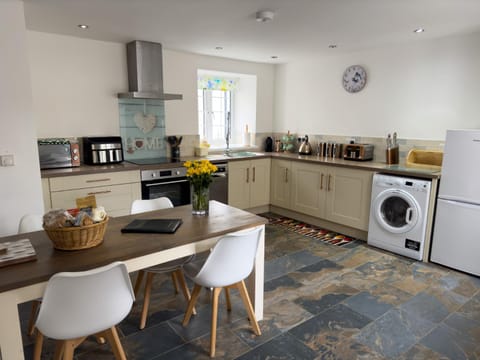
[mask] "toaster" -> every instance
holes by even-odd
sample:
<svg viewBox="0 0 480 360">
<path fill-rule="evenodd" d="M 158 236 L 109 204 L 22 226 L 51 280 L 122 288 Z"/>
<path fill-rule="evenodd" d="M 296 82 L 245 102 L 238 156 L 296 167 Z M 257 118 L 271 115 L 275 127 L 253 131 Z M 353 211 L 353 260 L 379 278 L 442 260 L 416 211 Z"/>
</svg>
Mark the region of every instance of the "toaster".
<svg viewBox="0 0 480 360">
<path fill-rule="evenodd" d="M 120 136 L 107 136 L 105 137 L 83 137 L 82 141 L 83 161 L 85 164 L 92 165 L 102 165 L 106 164 L 119 163 L 124 160 L 123 153 L 122 140 Z"/>
<path fill-rule="evenodd" d="M 345 144 L 344 149 L 343 158 L 346 160 L 351 160 L 364 161 L 373 159 L 373 154 L 374 146 L 371 144 Z"/>
</svg>

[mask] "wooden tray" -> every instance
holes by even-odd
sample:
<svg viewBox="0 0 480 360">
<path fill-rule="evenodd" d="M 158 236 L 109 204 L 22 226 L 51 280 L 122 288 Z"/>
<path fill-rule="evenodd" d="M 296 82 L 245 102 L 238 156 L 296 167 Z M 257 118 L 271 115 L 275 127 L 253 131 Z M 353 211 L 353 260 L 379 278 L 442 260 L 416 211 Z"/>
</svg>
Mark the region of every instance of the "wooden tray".
<svg viewBox="0 0 480 360">
<path fill-rule="evenodd" d="M 37 256 L 35 250 L 32 245 L 29 239 L 23 239 L 15 241 L 2 243 L 0 245 L 6 246 L 7 250 L 5 254 L 0 254 L 0 268 L 6 266 L 14 264 L 26 262 L 36 260 Z"/>
</svg>

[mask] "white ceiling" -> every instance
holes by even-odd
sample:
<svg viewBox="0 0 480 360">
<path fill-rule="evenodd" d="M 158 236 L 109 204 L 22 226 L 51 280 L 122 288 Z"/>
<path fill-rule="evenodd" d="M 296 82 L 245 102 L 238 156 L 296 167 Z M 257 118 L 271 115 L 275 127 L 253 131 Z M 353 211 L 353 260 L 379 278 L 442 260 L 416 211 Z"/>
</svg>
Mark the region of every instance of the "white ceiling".
<svg viewBox="0 0 480 360">
<path fill-rule="evenodd" d="M 300 57 L 341 53 L 398 43 L 425 40 L 454 34 L 480 32 L 480 0 L 24 0 L 27 29 L 107 41 L 126 43 L 132 40 L 144 40 L 162 43 L 165 48 L 203 54 L 267 63 L 285 63 Z M 275 14 L 273 21 L 262 23 L 255 21 L 255 13 L 260 10 L 272 10 Z M 419 27 L 426 28 L 423 34 L 414 34 L 413 30 Z M 87 24 L 91 27 L 87 30 L 78 29 L 77 24 Z M 338 48 L 330 49 L 329 44 L 336 44 Z M 274 54 L 279 59 L 271 59 Z M 216 51 L 217 46 L 224 48 Z"/>
</svg>

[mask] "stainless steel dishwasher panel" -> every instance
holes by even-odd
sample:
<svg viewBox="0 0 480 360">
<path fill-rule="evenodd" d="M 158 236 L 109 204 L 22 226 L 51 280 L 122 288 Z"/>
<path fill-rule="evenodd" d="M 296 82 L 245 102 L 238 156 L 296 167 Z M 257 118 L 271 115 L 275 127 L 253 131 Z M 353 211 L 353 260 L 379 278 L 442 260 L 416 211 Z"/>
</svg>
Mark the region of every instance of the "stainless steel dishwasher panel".
<svg viewBox="0 0 480 360">
<path fill-rule="evenodd" d="M 218 169 L 212 176 L 213 180 L 210 186 L 210 199 L 218 201 L 228 205 L 228 163 L 220 163 L 216 165 Z"/>
</svg>

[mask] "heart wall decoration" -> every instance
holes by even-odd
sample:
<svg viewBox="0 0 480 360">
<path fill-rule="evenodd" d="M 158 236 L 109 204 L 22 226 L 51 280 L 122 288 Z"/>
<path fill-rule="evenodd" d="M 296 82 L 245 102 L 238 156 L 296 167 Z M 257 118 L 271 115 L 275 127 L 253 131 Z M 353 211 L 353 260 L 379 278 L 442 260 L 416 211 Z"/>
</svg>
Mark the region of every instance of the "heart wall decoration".
<svg viewBox="0 0 480 360">
<path fill-rule="evenodd" d="M 145 114 L 141 112 L 137 112 L 134 116 L 134 121 L 136 125 L 139 130 L 146 134 L 150 132 L 155 128 L 157 120 L 155 115 L 153 114 Z"/>
</svg>

